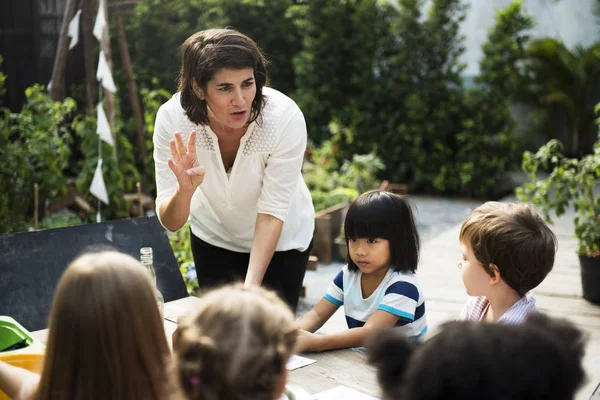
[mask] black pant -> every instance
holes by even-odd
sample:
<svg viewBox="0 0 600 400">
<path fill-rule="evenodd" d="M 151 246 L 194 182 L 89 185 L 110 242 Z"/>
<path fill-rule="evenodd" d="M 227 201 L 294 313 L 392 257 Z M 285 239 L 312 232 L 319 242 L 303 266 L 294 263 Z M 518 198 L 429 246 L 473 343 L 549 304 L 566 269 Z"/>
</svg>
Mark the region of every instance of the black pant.
<svg viewBox="0 0 600 400">
<path fill-rule="evenodd" d="M 208 244 L 197 237 L 192 232 L 191 236 L 191 245 L 200 291 L 236 281 L 244 281 L 247 272 L 250 254 L 231 251 Z M 309 256 L 313 245 L 312 240 L 308 249 L 303 252 L 294 250 L 275 252 L 263 279 L 263 286 L 273 290 L 295 311 L 297 306 Z"/>
</svg>

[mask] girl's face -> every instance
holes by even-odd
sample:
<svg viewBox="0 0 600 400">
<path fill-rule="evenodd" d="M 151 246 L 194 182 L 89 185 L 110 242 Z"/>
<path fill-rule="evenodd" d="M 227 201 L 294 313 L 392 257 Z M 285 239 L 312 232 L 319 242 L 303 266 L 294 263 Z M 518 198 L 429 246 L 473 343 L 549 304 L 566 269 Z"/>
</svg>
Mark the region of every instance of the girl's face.
<svg viewBox="0 0 600 400">
<path fill-rule="evenodd" d="M 256 95 L 256 90 L 253 68 L 239 69 L 235 69 L 223 68 L 214 74 L 213 78 L 207 82 L 206 91 L 199 94 L 200 98 L 204 99 L 208 105 L 210 122 L 212 130 L 227 131 L 245 129 L 249 120 L 253 101 Z"/>
<path fill-rule="evenodd" d="M 348 238 L 348 242 L 350 258 L 363 274 L 367 274 L 380 273 L 384 275 L 389 267 L 391 260 L 389 240 L 378 238 Z"/>
<path fill-rule="evenodd" d="M 460 243 L 461 255 L 458 265 L 461 270 L 461 276 L 468 295 L 473 296 L 486 296 L 488 292 L 489 284 L 491 277 L 485 270 L 482 265 L 476 258 L 470 245 L 464 243 Z"/>
</svg>

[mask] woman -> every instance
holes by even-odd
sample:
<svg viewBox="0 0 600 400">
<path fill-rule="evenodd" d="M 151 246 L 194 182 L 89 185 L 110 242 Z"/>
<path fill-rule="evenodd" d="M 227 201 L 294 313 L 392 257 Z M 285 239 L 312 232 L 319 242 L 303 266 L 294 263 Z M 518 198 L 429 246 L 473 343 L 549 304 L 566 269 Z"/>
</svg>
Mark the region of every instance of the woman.
<svg viewBox="0 0 600 400">
<path fill-rule="evenodd" d="M 71 263 L 61 278 L 56 289 L 49 321 L 49 333 L 41 376 L 25 370 L 0 362 L 0 387 L 9 397 L 22 400 L 66 399 L 164 399 L 173 388 L 169 381 L 168 366 L 170 355 L 163 324 L 156 302 L 153 284 L 147 271 L 133 257 L 113 251 L 84 254 Z"/>
<path fill-rule="evenodd" d="M 305 121 L 301 111 L 292 100 L 276 90 L 265 87 L 267 80 L 266 61 L 255 43 L 245 35 L 230 29 L 213 29 L 195 33 L 183 43 L 178 93 L 161 106 L 157 114 L 154 135 L 154 153 L 157 189 L 156 213 L 164 227 L 171 231 L 179 230 L 190 219 L 191 243 L 200 289 L 242 279 L 246 285 L 265 285 L 275 290 L 294 310 L 297 304 L 311 246 L 314 227 L 314 210 L 309 192 L 302 178 L 301 169 L 307 138 Z"/>
</svg>

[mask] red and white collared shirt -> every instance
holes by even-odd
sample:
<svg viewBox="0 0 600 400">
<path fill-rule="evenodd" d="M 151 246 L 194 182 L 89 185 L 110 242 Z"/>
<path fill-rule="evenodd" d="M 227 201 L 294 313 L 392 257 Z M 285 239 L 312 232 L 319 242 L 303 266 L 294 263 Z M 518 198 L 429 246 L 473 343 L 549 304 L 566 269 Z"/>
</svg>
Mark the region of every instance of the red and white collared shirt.
<svg viewBox="0 0 600 400">
<path fill-rule="evenodd" d="M 536 302 L 535 298 L 532 294 L 528 293 L 520 299 L 509 308 L 496 322 L 506 324 L 519 324 L 523 323 L 526 317 L 537 312 Z M 485 316 L 489 306 L 489 301 L 483 296 L 478 297 L 470 297 L 457 319 L 458 320 L 481 321 Z"/>
</svg>

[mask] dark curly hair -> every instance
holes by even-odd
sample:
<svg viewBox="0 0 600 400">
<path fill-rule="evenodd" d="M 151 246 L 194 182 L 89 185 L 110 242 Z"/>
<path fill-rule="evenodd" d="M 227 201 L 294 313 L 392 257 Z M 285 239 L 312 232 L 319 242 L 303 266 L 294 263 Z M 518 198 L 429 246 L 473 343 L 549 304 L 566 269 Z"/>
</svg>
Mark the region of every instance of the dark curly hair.
<svg viewBox="0 0 600 400">
<path fill-rule="evenodd" d="M 585 380 L 585 373 L 582 366 L 585 338 L 582 332 L 566 320 L 551 318 L 540 313 L 529 316 L 523 325 L 490 324 L 471 321 L 455 321 L 443 324 L 437 334 L 422 344 L 416 343 L 397 330 L 391 329 L 378 332 L 367 343 L 370 363 L 377 368 L 379 381 L 386 400 L 436 400 L 440 399 L 485 400 L 571 400 Z"/>
</svg>

